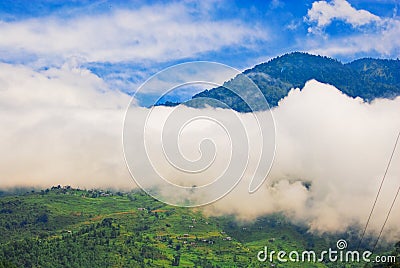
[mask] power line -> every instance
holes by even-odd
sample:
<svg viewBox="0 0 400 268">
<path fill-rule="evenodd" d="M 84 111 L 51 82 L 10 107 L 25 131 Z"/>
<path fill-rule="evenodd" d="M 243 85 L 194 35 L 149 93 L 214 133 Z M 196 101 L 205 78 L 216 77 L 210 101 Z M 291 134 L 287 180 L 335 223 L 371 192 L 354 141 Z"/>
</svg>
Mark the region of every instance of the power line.
<svg viewBox="0 0 400 268">
<path fill-rule="evenodd" d="M 398 187 L 397 194 L 396 192 L 395 198 L 394 198 L 388 213 L 383 225 L 381 229 L 377 239 L 372 250 L 372 252 L 374 251 L 382 234 L 383 231 L 389 217 L 392 210 L 392 208 L 393 208 L 397 198 L 400 191 L 400 187 Z"/>
<path fill-rule="evenodd" d="M 372 215 L 376 205 L 378 199 L 384 182 L 386 178 L 387 173 L 392 161 L 398 142 L 400 135 L 400 131 L 399 131 L 391 155 L 382 179 L 376 196 L 371 210 L 366 224 L 365 226 L 358 245 L 357 249 L 359 248 L 364 237 Z"/>
</svg>

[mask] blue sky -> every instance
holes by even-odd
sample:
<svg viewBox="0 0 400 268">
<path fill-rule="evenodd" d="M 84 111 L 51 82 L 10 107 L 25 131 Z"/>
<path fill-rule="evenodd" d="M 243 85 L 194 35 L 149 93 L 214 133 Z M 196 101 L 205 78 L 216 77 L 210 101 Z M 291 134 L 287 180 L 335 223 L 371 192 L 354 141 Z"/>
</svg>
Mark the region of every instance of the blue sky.
<svg viewBox="0 0 400 268">
<path fill-rule="evenodd" d="M 241 70 L 248 68 L 282 54 L 293 51 L 302 51 L 333 57 L 345 62 L 362 57 L 398 58 L 400 54 L 400 19 L 398 8 L 400 4 L 398 0 L 388 0 L 374 1 L 366 0 L 298 1 L 130 1 L 9 1 L 0 2 L 0 62 L 26 66 L 39 72 L 51 68 L 78 68 L 88 70 L 105 81 L 107 87 L 127 92 L 134 92 L 140 84 L 152 75 L 166 67 L 179 63 L 196 60 L 220 62 Z"/>
</svg>

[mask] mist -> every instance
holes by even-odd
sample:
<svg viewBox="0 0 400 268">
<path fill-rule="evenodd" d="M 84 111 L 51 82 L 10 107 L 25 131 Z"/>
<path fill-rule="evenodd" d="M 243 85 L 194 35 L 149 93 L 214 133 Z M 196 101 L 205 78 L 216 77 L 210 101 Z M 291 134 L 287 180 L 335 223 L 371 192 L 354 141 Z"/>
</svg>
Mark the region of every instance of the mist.
<svg viewBox="0 0 400 268">
<path fill-rule="evenodd" d="M 61 68 L 53 68 L 43 71 L 35 71 L 29 67 L 1 64 L 0 83 L 0 123 L 2 127 L 0 133 L 0 160 L 2 164 L 0 168 L 0 187 L 4 188 L 19 187 L 28 187 L 45 188 L 60 184 L 83 188 L 130 188 L 134 186 L 124 163 L 121 137 L 123 116 L 130 97 L 115 90 L 111 90 L 101 79 L 87 70 L 66 65 Z"/>
<path fill-rule="evenodd" d="M 367 219 L 399 130 L 400 97 L 393 100 L 379 99 L 367 104 L 358 98 L 350 98 L 331 86 L 312 80 L 307 83 L 303 89 L 293 89 L 272 111 L 274 121 L 265 135 L 274 139 L 277 151 L 272 152 L 275 161 L 258 163 L 260 151 L 266 144 L 260 144 L 260 136 L 253 114 L 241 114 L 230 110 L 207 108 L 202 111 L 184 106 L 174 107 L 154 107 L 146 129 L 146 155 L 139 152 L 130 156 L 146 175 L 158 174 L 175 184 L 185 186 L 210 184 L 231 166 L 240 170 L 239 182 L 227 195 L 201 208 L 209 215 L 235 214 L 239 220 L 252 220 L 259 216 L 281 212 L 294 222 L 305 224 L 314 232 L 341 232 L 352 226 L 363 226 Z M 125 112 L 130 100 L 129 96 L 109 87 L 98 77 L 86 70 L 71 66 L 38 71 L 25 67 L 2 64 L 0 76 L 0 121 L 2 128 L 0 132 L 0 188 L 28 186 L 44 188 L 59 184 L 83 188 L 111 188 L 127 190 L 138 187 L 130 175 L 124 159 L 122 137 Z M 175 152 L 165 157 L 161 138 L 172 115 L 175 122 L 198 115 L 203 112 L 209 118 L 216 118 L 225 123 L 225 128 L 214 122 L 200 120 L 185 126 L 180 133 L 178 151 L 184 159 L 199 163 L 199 167 L 208 167 L 191 175 L 171 164 L 179 157 Z M 395 154 L 368 230 L 372 234 L 379 232 L 400 183 L 399 148 Z M 392 211 L 384 232 L 385 238 L 400 239 L 400 205 L 398 200 Z M 249 185 L 254 176 L 254 172 L 259 165 L 271 168 L 266 180 L 255 193 L 249 193 Z M 141 123 L 151 110 L 133 105 L 130 110 L 137 115 L 137 129 L 130 138 L 141 140 L 143 129 Z M 241 132 L 240 128 L 246 131 L 246 139 L 240 147 L 236 146 L 228 139 Z M 232 156 L 234 152 L 244 154 L 247 164 L 232 162 Z M 147 158 L 151 159 L 151 165 L 141 166 Z M 204 139 L 212 141 L 211 147 L 203 143 Z"/>
<path fill-rule="evenodd" d="M 279 104 L 273 111 L 276 125 L 276 142 L 277 148 L 274 164 L 266 182 L 255 194 L 246 194 L 248 181 L 244 180 L 227 196 L 206 209 L 211 215 L 234 214 L 240 219 L 249 220 L 262 215 L 279 212 L 283 213 L 294 222 L 305 224 L 314 232 L 344 232 L 350 227 L 364 227 L 369 214 L 394 145 L 400 127 L 400 123 L 397 118 L 400 113 L 400 97 L 393 100 L 378 99 L 371 103 L 365 103 L 361 99 L 348 97 L 332 86 L 322 84 L 316 81 L 309 81 L 302 90 L 294 89 Z M 400 183 L 399 179 L 400 171 L 400 152 L 397 148 L 368 228 L 368 234 L 378 235 Z M 384 237 L 388 239 L 399 239 L 400 202 L 397 200 L 385 228 Z M 303 182 L 310 184 L 309 189 Z"/>
</svg>

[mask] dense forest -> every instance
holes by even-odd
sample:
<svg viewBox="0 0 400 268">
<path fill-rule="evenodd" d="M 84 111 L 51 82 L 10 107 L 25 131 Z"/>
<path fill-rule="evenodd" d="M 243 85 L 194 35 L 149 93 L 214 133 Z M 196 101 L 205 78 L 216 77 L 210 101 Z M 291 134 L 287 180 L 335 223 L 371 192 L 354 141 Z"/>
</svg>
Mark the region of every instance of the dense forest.
<svg viewBox="0 0 400 268">
<path fill-rule="evenodd" d="M 277 106 L 280 99 L 286 96 L 291 88 L 302 88 L 306 82 L 312 79 L 316 79 L 320 82 L 333 85 L 349 96 L 354 97 L 360 97 L 364 100 L 369 102 L 377 98 L 393 98 L 400 95 L 400 60 L 371 59 L 371 58 L 360 59 L 349 63 L 344 64 L 334 59 L 326 57 L 311 55 L 306 53 L 294 52 L 273 59 L 265 63 L 260 64 L 251 69 L 245 71 L 229 81 L 225 82 L 223 86 L 204 91 L 195 95 L 186 104 L 193 107 L 201 107 L 206 104 L 211 106 L 224 107 L 228 107 L 240 112 L 248 112 L 252 110 L 264 110 L 263 101 L 246 95 L 246 91 L 252 86 L 253 81 L 262 92 L 270 107 Z M 243 76 L 250 78 L 252 82 L 244 78 Z M 250 103 L 253 109 L 250 109 L 248 103 Z M 242 99 L 244 95 L 246 99 Z"/>
<path fill-rule="evenodd" d="M 0 212 L 0 267 L 169 267 L 173 266 L 188 267 L 266 267 L 274 265 L 276 267 L 304 267 L 304 263 L 260 263 L 255 255 L 266 246 L 273 250 L 323 250 L 334 245 L 339 237 L 344 238 L 355 246 L 358 237 L 353 233 L 320 236 L 311 234 L 306 227 L 292 224 L 282 215 L 269 215 L 249 222 L 237 221 L 233 216 L 215 217 L 207 217 L 198 209 L 171 207 L 155 200 L 140 190 L 126 193 L 96 190 L 80 190 L 69 187 L 55 186 L 50 189 L 14 194 L 3 194 L 0 198 L 1 207 Z M 400 255 L 400 243 L 380 249 L 380 253 Z M 330 263 L 307 263 L 307 267 L 344 267 Z M 352 263 L 349 267 L 374 267 L 363 263 Z M 390 264 L 385 267 L 400 267 L 398 265 Z"/>
</svg>

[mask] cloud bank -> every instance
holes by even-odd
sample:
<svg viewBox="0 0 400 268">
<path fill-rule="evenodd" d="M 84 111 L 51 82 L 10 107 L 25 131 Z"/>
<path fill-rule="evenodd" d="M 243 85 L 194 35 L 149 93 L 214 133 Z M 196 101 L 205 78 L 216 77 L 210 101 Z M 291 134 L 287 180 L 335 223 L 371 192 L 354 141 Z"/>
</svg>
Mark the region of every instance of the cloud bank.
<svg viewBox="0 0 400 268">
<path fill-rule="evenodd" d="M 400 126 L 396 119 L 400 111 L 400 98 L 393 100 L 377 100 L 371 104 L 365 103 L 360 99 L 354 99 L 344 95 L 334 87 L 312 81 L 307 83 L 303 90 L 292 90 L 287 97 L 280 102 L 278 107 L 273 110 L 277 129 L 277 150 L 274 164 L 265 186 L 253 195 L 246 194 L 246 179 L 232 193 L 209 208 L 211 214 L 233 213 L 243 220 L 274 212 L 282 212 L 290 218 L 308 225 L 311 230 L 318 232 L 329 232 L 344 231 L 350 227 L 359 227 L 365 224 L 395 142 Z M 400 149 L 397 149 L 369 227 L 368 232 L 377 234 L 383 223 L 399 185 L 400 166 L 394 164 L 400 160 Z M 398 223 L 400 216 L 399 203 L 397 201 L 385 230 L 386 238 L 396 239 L 400 238 Z M 302 182 L 309 182 L 311 186 L 308 190 Z"/>
<path fill-rule="evenodd" d="M 206 109 L 208 114 L 217 118 L 229 113 L 240 119 L 247 130 L 249 149 L 248 168 L 238 186 L 224 198 L 204 208 L 211 215 L 234 214 L 240 219 L 250 219 L 270 213 L 282 212 L 295 222 L 305 223 L 314 232 L 328 232 L 343 231 L 352 226 L 363 226 L 366 221 L 400 126 L 397 120 L 400 109 L 400 98 L 393 100 L 377 100 L 370 104 L 346 96 L 332 86 L 310 81 L 303 90 L 295 89 L 272 110 L 275 118 L 277 148 L 275 161 L 268 179 L 255 194 L 248 193 L 252 167 L 257 165 L 256 160 L 260 145 L 253 141 L 258 132 L 250 115 L 238 114 L 231 110 Z M 0 76 L 0 123 L 2 127 L 0 134 L 1 187 L 28 186 L 46 187 L 61 184 L 84 188 L 115 188 L 130 189 L 135 187 L 124 162 L 121 137 L 124 114 L 130 98 L 107 87 L 101 79 L 86 70 L 67 67 L 35 71 L 26 67 L 2 64 Z M 215 175 L 223 172 L 230 155 L 226 132 L 212 124 L 191 124 L 179 141 L 182 155 L 194 161 L 201 156 L 199 141 L 209 136 L 219 145 L 216 152 L 219 157 L 200 183 L 209 183 Z M 173 108 L 159 107 L 154 110 L 160 115 L 148 131 L 150 145 L 148 155 L 153 157 L 155 168 L 176 184 L 192 183 L 165 162 L 164 156 L 156 147 L 162 128 L 161 120 L 171 112 Z M 373 234 L 379 231 L 399 184 L 400 166 L 393 164 L 390 169 L 368 231 Z M 400 217 L 399 203 L 397 201 L 385 230 L 385 235 L 394 239 L 400 239 L 398 221 Z M 184 115 L 196 114 L 194 109 L 182 107 Z M 148 109 L 137 107 L 138 116 L 146 114 Z M 394 156 L 393 163 L 400 161 L 399 148 Z M 136 155 L 138 163 L 148 156 Z M 311 185 L 308 190 L 304 185 L 304 181 Z"/>
<path fill-rule="evenodd" d="M 2 127 L 0 134 L 0 161 L 2 165 L 0 169 L 0 187 L 27 186 L 47 187 L 58 184 L 71 185 L 78 187 L 132 187 L 132 182 L 125 167 L 123 160 L 121 140 L 123 114 L 130 98 L 126 95 L 114 90 L 110 90 L 102 80 L 87 70 L 67 66 L 38 71 L 22 66 L 15 66 L 7 64 L 0 64 L 0 123 Z"/>
<path fill-rule="evenodd" d="M 108 13 L 104 13 L 70 16 L 65 18 L 54 16 L 33 18 L 14 21 L 0 21 L 0 35 L 8 37 L 0 39 L 0 57 L 4 59 L 26 61 L 38 61 L 42 65 L 62 62 L 69 57 L 78 56 L 86 62 L 114 62 L 133 61 L 137 62 L 154 61 L 159 62 L 184 58 L 211 51 L 216 51 L 228 46 L 235 46 L 250 47 L 255 41 L 265 40 L 268 34 L 265 29 L 261 30 L 253 26 L 249 26 L 243 21 L 233 19 L 213 19 L 203 15 L 208 9 L 214 7 L 204 5 L 200 11 L 185 3 L 169 3 L 163 4 L 145 5 L 135 9 L 116 9 Z"/>
</svg>

